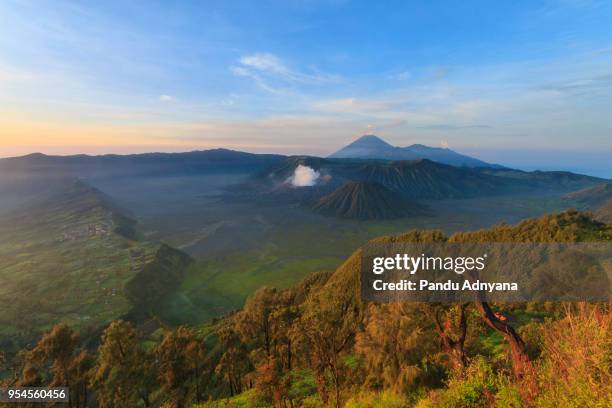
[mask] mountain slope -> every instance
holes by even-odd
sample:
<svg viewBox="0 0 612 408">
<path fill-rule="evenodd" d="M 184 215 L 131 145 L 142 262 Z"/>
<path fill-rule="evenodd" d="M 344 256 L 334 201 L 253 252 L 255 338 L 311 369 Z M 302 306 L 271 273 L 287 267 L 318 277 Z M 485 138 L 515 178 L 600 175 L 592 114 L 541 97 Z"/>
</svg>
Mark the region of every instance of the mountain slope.
<svg viewBox="0 0 612 408">
<path fill-rule="evenodd" d="M 612 183 L 603 183 L 595 186 L 570 193 L 567 194 L 563 197 L 567 200 L 570 200 L 593 207 L 599 205 L 612 198 Z"/>
<path fill-rule="evenodd" d="M 420 144 L 416 144 L 405 147 L 396 147 L 389 144 L 380 138 L 374 135 L 365 135 L 346 146 L 329 156 L 329 158 L 372 159 L 390 160 L 394 161 L 401 160 L 407 160 L 426 159 L 445 164 L 460 167 L 499 167 L 471 157 L 457 153 L 447 148 L 436 148 L 430 147 Z"/>
<path fill-rule="evenodd" d="M 390 190 L 415 200 L 430 199 L 463 198 L 499 194 L 522 185 L 520 181 L 509 179 L 503 179 L 467 168 L 460 168 L 433 162 L 428 160 L 400 161 L 391 162 L 378 160 L 324 159 L 312 157 L 290 157 L 278 165 L 263 172 L 252 182 L 252 186 L 261 190 L 276 189 L 286 184 L 298 166 L 308 166 L 320 175 L 314 187 L 322 190 L 325 194 L 347 182 L 354 181 L 374 182 L 382 185 Z M 300 190 L 292 189 L 296 194 Z"/>
<path fill-rule="evenodd" d="M 159 244 L 139 239 L 135 221 L 102 192 L 80 181 L 72 180 L 54 188 L 53 193 L 38 202 L 20 209 L 0 218 L 0 311 L 0 341 L 17 344 L 27 342 L 33 334 L 61 321 L 85 330 L 94 330 L 109 321 L 126 315 L 134 306 L 124 291 L 124 286 L 148 264 L 159 258 L 156 254 Z"/>
<path fill-rule="evenodd" d="M 330 155 L 329 158 L 371 159 L 398 160 L 413 160 L 421 157 L 408 151 L 404 151 L 389 144 L 380 138 L 374 135 L 364 135 L 341 149 Z"/>
<path fill-rule="evenodd" d="M 299 197 L 320 198 L 349 181 L 367 181 L 381 184 L 390 190 L 415 200 L 470 198 L 506 194 L 548 191 L 559 193 L 592 186 L 607 180 L 566 172 L 527 172 L 509 169 L 476 168 L 458 167 L 438 163 L 425 159 L 406 161 L 367 160 L 361 159 L 328 159 L 306 156 L 293 156 L 257 174 L 238 189 L 243 194 L 260 195 L 282 190 L 284 201 L 291 201 L 300 202 Z M 299 165 L 309 168 L 318 176 L 312 187 L 292 188 L 290 181 Z"/>
<path fill-rule="evenodd" d="M 436 162 L 459 167 L 471 167 L 475 168 L 486 167 L 491 167 L 498 168 L 502 166 L 491 164 L 481 160 L 465 155 L 456 152 L 447 148 L 441 148 L 431 147 L 420 144 L 414 144 L 410 146 L 399 149 L 411 155 L 415 155 L 419 158 L 426 159 Z"/>
<path fill-rule="evenodd" d="M 502 225 L 483 230 L 458 233 L 448 237 L 438 231 L 430 230 L 413 230 L 401 235 L 380 237 L 370 241 L 375 243 L 410 242 L 555 242 L 573 242 L 612 241 L 612 226 L 602 224 L 594 220 L 587 214 L 573 211 L 558 213 L 527 219 L 515 225 Z M 335 271 L 317 295 L 322 299 L 332 299 L 335 304 L 342 302 L 360 307 L 364 306 L 361 301 L 360 275 L 361 271 L 362 249 L 359 248 L 341 265 Z"/>
<path fill-rule="evenodd" d="M 152 261 L 148 263 L 125 284 L 125 294 L 133 305 L 133 309 L 126 315 L 132 320 L 142 321 L 152 316 L 152 310 L 157 302 L 165 295 L 171 291 L 179 287 L 186 273 L 186 269 L 195 261 L 189 255 L 177 249 L 171 247 L 163 243 L 156 252 Z"/>
<path fill-rule="evenodd" d="M 593 213 L 595 218 L 596 219 L 602 222 L 608 223 L 612 223 L 612 198 L 609 198 L 598 206 L 598 207 L 594 209 Z"/>
<path fill-rule="evenodd" d="M 392 190 L 403 194 L 412 199 L 431 199 L 464 198 L 486 195 L 500 194 L 506 189 L 512 187 L 514 183 L 501 183 L 490 177 L 466 168 L 459 168 L 426 160 L 419 160 L 415 161 L 403 161 L 380 164 L 365 164 L 353 170 L 351 177 L 357 180 L 373 181 L 381 184 Z"/>
<path fill-rule="evenodd" d="M 420 344 L 430 344 L 432 348 L 424 350 L 423 355 L 438 355 L 441 349 L 446 355 L 455 352 L 445 348 L 440 349 L 436 336 L 444 330 L 425 329 L 432 326 L 429 310 L 434 310 L 434 318 L 439 322 L 442 310 L 436 308 L 423 311 L 422 305 L 399 302 L 377 303 L 363 300 L 361 287 L 363 251 L 360 247 L 330 275 L 314 275 L 302 284 L 283 291 L 279 298 L 285 305 L 288 299 L 298 299 L 296 316 L 285 327 L 298 327 L 296 332 L 307 345 L 321 345 L 317 347 L 303 347 L 306 352 L 330 357 L 327 361 L 333 361 L 333 356 L 337 356 L 337 361 L 343 361 L 356 353 L 376 352 L 385 348 L 388 356 L 398 355 L 398 339 L 421 339 Z M 380 237 L 371 241 L 376 243 L 423 242 L 554 242 L 612 241 L 612 231 L 610 227 L 593 221 L 588 215 L 573 211 L 527 219 L 516 225 L 502 225 L 484 230 L 446 236 L 439 231 L 423 230 L 413 230 L 401 235 Z M 488 356 L 503 338 L 510 344 L 510 340 L 499 332 L 510 333 L 527 324 L 532 328 L 534 323 L 544 320 L 545 314 L 523 314 L 524 309 L 508 307 L 503 309 L 503 321 L 508 320 L 508 325 L 484 325 L 478 328 L 478 337 L 494 339 L 494 345 L 481 345 L 476 355 Z M 272 310 L 274 289 L 262 288 L 258 297 L 253 296 L 243 311 L 221 320 L 220 324 L 237 324 L 253 317 L 253 310 L 262 310 L 264 305 Z M 416 326 L 403 326 L 406 316 L 418 320 L 420 315 L 426 318 Z M 491 314 L 498 318 L 489 307 L 482 305 L 484 321 L 492 321 Z M 393 385 L 401 380 L 402 370 L 392 372 L 389 384 Z M 263 341 L 246 346 L 250 350 L 262 350 Z M 397 327 L 402 327 L 406 334 L 419 337 L 398 336 L 395 331 Z M 418 341 L 406 341 L 411 354 Z M 373 342 L 376 346 L 363 349 L 365 340 Z M 499 355 L 507 356 L 511 352 L 504 347 Z M 530 337 L 526 337 L 521 330 L 520 335 L 529 342 L 534 340 Z M 434 337 L 428 337 L 425 330 L 429 330 Z M 375 364 L 384 371 L 387 366 Z M 367 337 L 363 337 L 366 331 L 371 334 Z M 458 406 L 454 402 L 447 406 Z M 478 316 L 471 311 L 470 316 Z M 443 324 L 437 323 L 436 329 Z M 263 293 L 269 294 L 264 299 Z M 551 324 L 547 317 L 546 324 Z M 349 386 L 354 388 L 354 381 Z M 416 332 L 413 327 L 420 328 Z M 343 347 L 335 347 L 339 343 Z"/>
<path fill-rule="evenodd" d="M 349 218 L 365 220 L 370 219 L 391 219 L 409 215 L 416 215 L 424 212 L 422 207 L 409 201 L 399 194 L 393 192 L 378 183 L 361 181 L 359 182 L 348 182 L 333 192 L 321 198 L 316 204 L 312 206 L 313 211 L 324 215 L 345 218 Z"/>
</svg>

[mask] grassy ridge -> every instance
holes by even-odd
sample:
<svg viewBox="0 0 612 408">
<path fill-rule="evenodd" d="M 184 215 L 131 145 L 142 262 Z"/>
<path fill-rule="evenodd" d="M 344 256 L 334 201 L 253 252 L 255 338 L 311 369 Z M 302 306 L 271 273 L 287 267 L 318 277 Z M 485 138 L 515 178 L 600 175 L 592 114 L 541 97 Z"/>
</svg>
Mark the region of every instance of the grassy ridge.
<svg viewBox="0 0 612 408">
<path fill-rule="evenodd" d="M 519 362 L 504 331 L 487 325 L 476 304 L 466 305 L 465 329 L 461 351 L 467 357 L 463 366 L 452 365 L 456 349 L 447 349 L 441 339 L 448 335 L 457 338 L 458 324 L 454 318 L 459 306 L 441 304 L 397 303 L 384 304 L 364 302 L 360 296 L 361 249 L 358 249 L 332 274 L 306 295 L 294 296 L 303 291 L 296 286 L 281 292 L 264 287 L 250 298 L 243 309 L 219 322 L 219 326 L 232 325 L 242 341 L 239 347 L 226 341 L 219 349 L 225 358 L 244 347 L 244 358 L 251 363 L 242 365 L 245 383 L 254 378 L 254 386 L 245 386 L 239 395 L 231 391 L 198 407 L 273 407 L 283 400 L 297 406 L 391 407 L 570 406 L 608 406 L 610 393 L 609 350 L 609 304 L 538 302 L 490 305 L 521 335 L 528 364 L 524 373 L 513 371 Z M 568 211 L 525 220 L 515 225 L 499 225 L 488 229 L 445 235 L 437 231 L 414 230 L 400 235 L 377 237 L 374 242 L 611 242 L 612 226 L 596 222 L 588 214 Z M 294 347 L 292 365 L 287 364 L 285 356 L 288 346 Z M 297 372 L 306 372 L 313 386 L 303 389 L 303 377 Z M 221 357 L 215 371 L 225 368 L 225 360 Z M 266 354 L 267 338 L 272 338 L 270 355 Z M 270 324 L 258 326 L 263 321 Z"/>
<path fill-rule="evenodd" d="M 82 183 L 78 182 L 69 185 L 58 195 L 0 220 L 0 279 L 3 283 L 0 287 L 0 334 L 4 337 L 28 338 L 32 333 L 47 329 L 60 320 L 78 327 L 93 327 L 116 318 L 129 310 L 131 306 L 123 291 L 124 284 L 152 258 L 156 246 L 148 242 L 128 239 L 125 235 L 134 237 L 133 221 L 127 217 L 118 213 L 100 192 Z"/>
</svg>

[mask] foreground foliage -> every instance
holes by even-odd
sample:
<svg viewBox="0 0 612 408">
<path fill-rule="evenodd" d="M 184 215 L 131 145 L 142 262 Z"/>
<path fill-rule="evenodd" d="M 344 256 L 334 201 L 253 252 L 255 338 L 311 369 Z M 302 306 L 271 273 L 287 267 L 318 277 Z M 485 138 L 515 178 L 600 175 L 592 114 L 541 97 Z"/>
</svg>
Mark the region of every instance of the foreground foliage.
<svg viewBox="0 0 612 408">
<path fill-rule="evenodd" d="M 146 337 L 131 323 L 118 320 L 105 329 L 98 348 L 86 347 L 68 326 L 56 326 L 34 347 L 22 353 L 7 385 L 38 385 L 69 384 L 75 407 L 93 406 L 94 399 L 100 407 L 399 407 L 551 407 L 608 406 L 612 405 L 610 322 L 612 315 L 610 304 L 560 303 L 496 304 L 422 304 L 416 303 L 362 304 L 359 294 L 360 255 L 359 250 L 333 273 L 315 273 L 290 289 L 261 288 L 249 298 L 243 309 L 200 329 L 189 328 L 163 329 Z M 503 225 L 489 230 L 459 234 L 448 238 L 435 231 L 413 231 L 397 237 L 384 237 L 379 240 L 406 240 L 467 242 L 476 241 L 565 242 L 612 239 L 611 227 L 593 221 L 589 216 L 574 211 L 525 221 L 517 226 Z"/>
</svg>

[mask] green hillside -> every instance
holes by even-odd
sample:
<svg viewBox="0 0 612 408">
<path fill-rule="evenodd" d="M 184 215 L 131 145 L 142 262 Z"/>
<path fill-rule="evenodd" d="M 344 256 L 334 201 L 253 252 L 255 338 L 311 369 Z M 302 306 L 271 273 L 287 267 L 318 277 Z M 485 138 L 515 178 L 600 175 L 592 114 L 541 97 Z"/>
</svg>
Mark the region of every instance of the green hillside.
<svg viewBox="0 0 612 408">
<path fill-rule="evenodd" d="M 0 291 L 0 337 L 5 341 L 12 339 L 20 342 L 60 321 L 82 328 L 95 328 L 128 312 L 132 306 L 124 292 L 124 285 L 154 257 L 157 244 L 136 239 L 135 221 L 121 211 L 101 192 L 79 181 L 70 181 L 52 195 L 36 203 L 0 218 Z"/>
<path fill-rule="evenodd" d="M 536 406 L 578 406 L 591 400 L 601 404 L 609 397 L 609 372 L 605 375 L 605 331 L 611 315 L 605 305 L 515 304 L 480 305 L 473 303 L 464 306 L 414 303 L 366 304 L 360 298 L 361 249 L 358 249 L 332 274 L 315 275 L 315 285 L 308 284 L 309 280 L 283 291 L 263 287 L 249 298 L 243 310 L 219 322 L 216 329 L 220 336 L 232 327 L 236 336 L 229 350 L 223 336 L 214 352 L 217 359 L 216 373 L 226 369 L 238 370 L 231 384 L 214 392 L 227 396 L 199 407 L 240 407 L 253 406 L 272 407 L 279 399 L 298 406 L 394 407 L 407 406 L 522 406 L 529 401 Z M 570 211 L 526 220 L 515 225 L 505 225 L 447 236 L 438 231 L 411 231 L 404 234 L 376 238 L 372 242 L 563 242 L 612 241 L 612 227 L 593 220 L 588 214 Z M 519 358 L 514 355 L 510 333 L 516 334 L 531 377 L 516 373 Z M 555 366 L 561 361 L 572 364 L 579 358 L 589 359 L 580 368 L 564 367 L 563 375 L 558 375 Z M 243 359 L 228 367 L 225 359 L 238 349 Z M 460 321 L 465 321 L 466 330 L 459 350 L 455 346 L 461 333 Z M 488 399 L 498 404 L 477 404 Z M 247 383 L 255 377 L 255 385 L 251 388 Z M 234 390 L 247 390 L 232 397 Z M 457 360 L 457 349 L 464 360 Z M 546 329 L 558 334 L 548 336 Z"/>
<path fill-rule="evenodd" d="M 203 326 L 162 327 L 154 332 L 127 321 L 115 321 L 106 327 L 98 343 L 86 342 L 88 337 L 65 325 L 55 325 L 20 354 L 6 353 L 6 359 L 12 363 L 1 383 L 20 386 L 45 385 L 61 379 L 70 387 L 72 395 L 83 396 L 82 390 L 102 406 L 159 407 L 173 406 L 207 408 L 234 407 L 493 407 L 608 406 L 610 393 L 609 332 L 612 314 L 607 303 L 541 303 L 491 304 L 480 301 L 457 304 L 422 302 L 395 302 L 384 304 L 363 301 L 360 295 L 361 252 L 359 248 L 333 272 L 312 273 L 298 283 L 281 290 L 264 285 L 250 295 L 243 307 Z M 480 230 L 447 235 L 435 230 L 412 230 L 399 235 L 387 235 L 372 239 L 371 243 L 416 242 L 569 242 L 612 241 L 612 226 L 596 222 L 587 214 L 571 210 Z M 129 298 L 136 304 L 151 304 L 195 265 L 190 257 L 170 247 L 160 246 L 152 261 L 126 281 Z"/>
</svg>

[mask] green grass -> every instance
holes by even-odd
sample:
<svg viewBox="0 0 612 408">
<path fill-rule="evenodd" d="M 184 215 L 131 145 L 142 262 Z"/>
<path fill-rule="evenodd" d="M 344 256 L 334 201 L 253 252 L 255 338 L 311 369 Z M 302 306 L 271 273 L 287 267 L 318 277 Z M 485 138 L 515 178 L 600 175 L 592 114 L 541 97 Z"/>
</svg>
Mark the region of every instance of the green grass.
<svg viewBox="0 0 612 408">
<path fill-rule="evenodd" d="M 178 290 L 167 296 L 163 300 L 156 308 L 156 313 L 164 320 L 172 324 L 199 324 L 241 306 L 246 298 L 258 288 L 264 285 L 268 285 L 278 288 L 285 288 L 299 281 L 310 272 L 334 269 L 343 259 L 336 257 L 327 257 L 283 260 L 271 255 L 250 252 L 233 257 L 207 262 L 198 262 L 189 269 L 187 277 Z"/>
<path fill-rule="evenodd" d="M 491 356 L 500 358 L 506 354 L 507 350 L 507 344 L 502 336 L 499 332 L 491 330 L 487 330 L 487 332 L 479 337 L 479 342 L 483 349 Z M 522 326 L 534 322 L 542 322 L 551 314 L 541 311 L 530 311 L 522 309 L 515 309 L 515 310 L 503 312 L 509 319 L 513 327 L 518 330 Z"/>
</svg>

